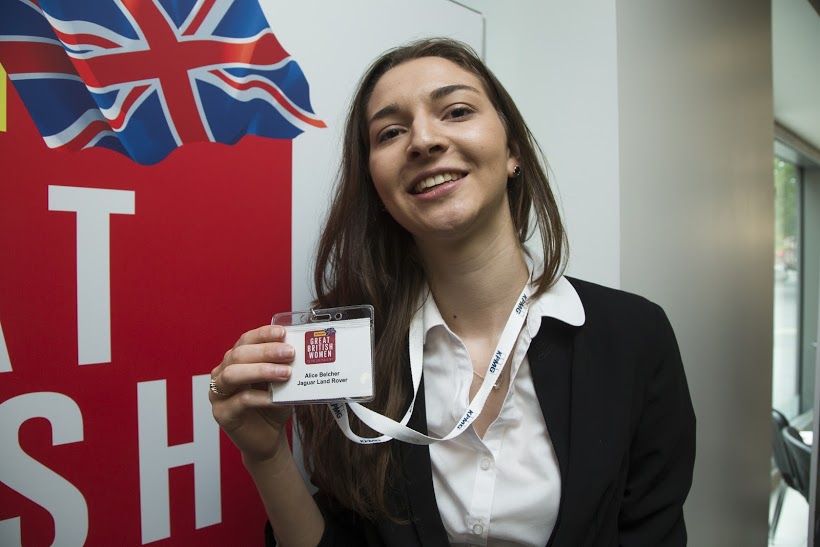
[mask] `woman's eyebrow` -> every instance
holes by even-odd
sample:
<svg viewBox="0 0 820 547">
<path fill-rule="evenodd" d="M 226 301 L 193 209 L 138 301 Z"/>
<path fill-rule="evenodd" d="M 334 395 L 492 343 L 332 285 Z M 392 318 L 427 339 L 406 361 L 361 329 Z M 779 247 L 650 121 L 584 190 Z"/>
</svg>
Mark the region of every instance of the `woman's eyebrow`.
<svg viewBox="0 0 820 547">
<path fill-rule="evenodd" d="M 469 91 L 478 94 L 479 90 L 472 86 L 464 84 L 453 84 L 437 88 L 430 93 L 430 99 L 434 101 L 439 100 L 457 91 Z M 400 109 L 398 105 L 394 103 L 386 106 L 377 111 L 368 121 L 368 127 L 378 120 L 396 114 Z"/>
<path fill-rule="evenodd" d="M 368 122 L 368 126 L 372 125 L 376 121 L 394 114 L 399 111 L 399 106 L 395 104 L 391 104 L 386 106 L 378 111 L 372 116 Z"/>
<path fill-rule="evenodd" d="M 433 100 L 437 100 L 442 98 L 457 91 L 465 90 L 474 92 L 475 93 L 479 93 L 478 89 L 474 87 L 464 84 L 454 84 L 441 87 L 434 90 L 430 93 L 430 98 Z"/>
</svg>

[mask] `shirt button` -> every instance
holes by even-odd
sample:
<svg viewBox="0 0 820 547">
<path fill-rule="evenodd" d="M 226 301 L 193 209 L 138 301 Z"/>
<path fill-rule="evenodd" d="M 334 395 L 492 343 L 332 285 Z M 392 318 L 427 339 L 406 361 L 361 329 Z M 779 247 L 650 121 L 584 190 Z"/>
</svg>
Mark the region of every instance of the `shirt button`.
<svg viewBox="0 0 820 547">
<path fill-rule="evenodd" d="M 481 524 L 475 524 L 472 528 L 473 533 L 477 535 L 479 535 L 483 534 L 484 528 Z"/>
<path fill-rule="evenodd" d="M 486 470 L 490 469 L 491 465 L 491 461 L 487 458 L 481 459 L 480 466 L 482 470 Z"/>
</svg>

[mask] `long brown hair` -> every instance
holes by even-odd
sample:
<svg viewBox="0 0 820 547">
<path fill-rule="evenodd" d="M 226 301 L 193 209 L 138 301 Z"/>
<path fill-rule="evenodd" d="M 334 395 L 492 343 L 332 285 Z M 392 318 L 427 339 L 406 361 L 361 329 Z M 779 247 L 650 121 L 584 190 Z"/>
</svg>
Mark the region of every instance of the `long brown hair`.
<svg viewBox="0 0 820 547">
<path fill-rule="evenodd" d="M 375 61 L 362 77 L 348 113 L 344 137 L 342 162 L 333 201 L 319 242 L 314 278 L 318 307 L 330 307 L 369 303 L 375 308 L 375 400 L 367 406 L 398 420 L 412 397 L 407 336 L 411 317 L 417 309 L 425 282 L 424 270 L 413 239 L 390 215 L 383 211 L 369 171 L 369 138 L 365 115 L 368 102 L 379 78 L 392 68 L 410 60 L 427 57 L 442 57 L 479 77 L 506 130 L 510 147 L 519 153 L 521 174 L 508 182 L 509 204 L 521 245 L 531 236 L 530 213 L 534 213 L 543 248 L 544 271 L 536 280 L 538 294 L 548 289 L 561 274 L 564 264 L 566 236 L 544 166 L 543 154 L 509 94 L 469 46 L 450 39 L 436 38 L 420 40 L 388 51 Z M 367 518 L 394 516 L 395 510 L 387 505 L 386 493 L 395 479 L 390 444 L 360 445 L 348 441 L 338 429 L 329 410 L 320 406 L 299 406 L 296 412 L 306 465 L 312 472 L 313 483 L 340 503 Z M 376 435 L 357 420 L 354 414 L 351 418 L 353 430 L 364 436 Z"/>
</svg>

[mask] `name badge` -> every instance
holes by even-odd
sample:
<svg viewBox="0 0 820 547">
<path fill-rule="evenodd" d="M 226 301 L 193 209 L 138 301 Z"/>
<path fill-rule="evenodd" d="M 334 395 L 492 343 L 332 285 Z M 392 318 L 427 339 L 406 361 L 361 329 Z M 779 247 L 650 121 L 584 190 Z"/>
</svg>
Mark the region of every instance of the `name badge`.
<svg viewBox="0 0 820 547">
<path fill-rule="evenodd" d="M 365 305 L 313 310 L 305 312 L 288 312 L 275 314 L 272 323 L 286 328 L 285 342 L 296 348 L 291 377 L 285 382 L 268 384 L 272 403 L 289 404 L 305 404 L 339 402 L 366 402 L 372 400 L 374 395 L 373 374 L 374 339 L 373 334 L 373 307 Z"/>
</svg>

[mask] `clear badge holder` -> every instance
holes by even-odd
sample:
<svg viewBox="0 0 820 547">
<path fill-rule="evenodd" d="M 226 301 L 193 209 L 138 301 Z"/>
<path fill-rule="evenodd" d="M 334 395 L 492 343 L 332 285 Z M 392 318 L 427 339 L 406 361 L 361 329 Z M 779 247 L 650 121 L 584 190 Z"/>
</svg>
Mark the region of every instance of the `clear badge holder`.
<svg viewBox="0 0 820 547">
<path fill-rule="evenodd" d="M 291 377 L 285 382 L 268 384 L 271 401 L 278 404 L 307 404 L 341 402 L 368 402 L 374 398 L 373 369 L 374 339 L 374 312 L 372 306 L 364 305 L 275 314 L 271 324 L 284 326 L 286 331 L 285 342 L 296 348 Z"/>
</svg>

